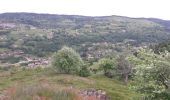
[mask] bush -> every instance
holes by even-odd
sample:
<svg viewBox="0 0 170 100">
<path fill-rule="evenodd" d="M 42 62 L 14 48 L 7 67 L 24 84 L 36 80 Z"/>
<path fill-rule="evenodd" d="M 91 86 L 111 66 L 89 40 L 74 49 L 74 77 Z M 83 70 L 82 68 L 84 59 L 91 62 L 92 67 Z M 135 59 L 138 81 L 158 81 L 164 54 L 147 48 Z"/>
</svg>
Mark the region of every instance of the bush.
<svg viewBox="0 0 170 100">
<path fill-rule="evenodd" d="M 108 58 L 103 58 L 99 60 L 98 63 L 99 66 L 102 71 L 104 71 L 104 75 L 111 78 L 112 77 L 114 76 L 115 68 L 115 63 L 112 59 Z"/>
<path fill-rule="evenodd" d="M 84 67 L 83 65 L 79 73 L 80 76 L 85 77 L 90 76 L 90 72 L 87 67 L 87 66 L 84 65 Z"/>
<path fill-rule="evenodd" d="M 60 73 L 71 74 L 78 74 L 83 64 L 83 61 L 78 53 L 77 53 L 71 48 L 64 46 L 63 48 L 56 53 L 54 54 L 52 63 L 53 67 L 56 71 Z"/>
</svg>

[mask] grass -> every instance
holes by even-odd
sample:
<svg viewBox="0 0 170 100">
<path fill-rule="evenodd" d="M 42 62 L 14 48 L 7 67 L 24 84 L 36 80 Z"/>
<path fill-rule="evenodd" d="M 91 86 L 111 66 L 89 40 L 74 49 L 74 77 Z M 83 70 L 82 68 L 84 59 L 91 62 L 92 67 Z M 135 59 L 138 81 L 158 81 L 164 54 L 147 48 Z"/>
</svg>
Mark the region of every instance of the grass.
<svg viewBox="0 0 170 100">
<path fill-rule="evenodd" d="M 139 97 L 139 95 L 131 91 L 127 88 L 128 87 L 123 84 L 125 83 L 122 83 L 116 80 L 107 78 L 103 76 L 93 76 L 92 79 L 96 81 L 95 88 L 105 90 L 108 94 L 113 100 L 137 100 Z"/>
<path fill-rule="evenodd" d="M 15 87 L 16 91 L 15 89 L 15 93 L 10 96 L 11 99 L 16 100 L 40 100 L 38 99 L 43 100 L 74 100 L 74 94 L 71 93 L 71 92 L 63 90 L 56 89 L 56 88 L 49 85 L 37 84 L 31 84 L 33 85 L 23 86 L 19 86 Z"/>
<path fill-rule="evenodd" d="M 28 95 L 28 98 L 24 100 L 33 100 L 29 98 L 32 97 L 37 95 L 41 97 L 52 98 L 50 99 L 44 99 L 47 100 L 71 100 L 72 97 L 73 99 L 74 94 L 71 93 L 66 91 L 64 90 L 67 90 L 71 87 L 77 90 L 81 90 L 85 89 L 94 88 L 97 90 L 99 89 L 102 90 L 106 91 L 106 92 L 112 100 L 137 100 L 137 99 L 139 96 L 140 95 L 136 93 L 132 91 L 131 91 L 122 83 L 116 80 L 107 78 L 103 76 L 100 75 L 92 76 L 85 78 L 72 75 L 58 74 L 57 74 L 50 69 L 36 69 L 32 70 L 25 70 L 23 71 L 21 70 L 11 74 L 7 74 L 6 76 L 0 76 L 1 80 L 0 81 L 0 90 L 1 92 L 8 88 L 15 87 L 16 91 L 17 91 L 13 96 L 14 99 L 12 100 L 22 100 L 22 99 L 22 97 Z M 32 94 L 29 93 L 30 89 L 31 90 L 34 89 L 34 93 Z M 23 92 L 23 89 L 27 89 L 27 93 Z M 22 94 L 22 96 L 21 97 L 17 94 Z M 55 99 L 58 97 L 62 97 L 59 99 Z M 21 99 L 15 99 L 17 98 L 21 98 Z M 68 96 L 63 96 L 63 95 L 67 95 Z M 60 95 L 58 96 L 56 97 L 56 95 Z M 43 87 L 46 86 L 48 87 Z"/>
</svg>

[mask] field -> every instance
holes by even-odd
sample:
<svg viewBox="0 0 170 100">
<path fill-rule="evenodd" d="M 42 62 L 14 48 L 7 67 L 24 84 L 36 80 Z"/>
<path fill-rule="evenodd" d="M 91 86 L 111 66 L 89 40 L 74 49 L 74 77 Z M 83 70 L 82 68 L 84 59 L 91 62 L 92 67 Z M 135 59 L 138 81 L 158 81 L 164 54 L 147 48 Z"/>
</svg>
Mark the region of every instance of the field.
<svg viewBox="0 0 170 100">
<path fill-rule="evenodd" d="M 45 98 L 39 100 L 72 100 L 70 99 L 76 100 L 74 99 L 80 100 L 84 98 L 85 98 L 82 94 L 81 96 L 81 91 L 95 90 L 96 91 L 98 90 L 105 91 L 107 96 L 112 100 L 136 100 L 139 95 L 131 91 L 122 83 L 116 80 L 107 78 L 103 76 L 99 75 L 93 75 L 89 77 L 85 78 L 73 75 L 57 74 L 49 68 L 45 69 L 39 69 L 41 68 L 36 69 L 32 69 L 26 70 L 14 71 L 8 72 L 10 71 L 5 71 L 1 72 L 0 77 L 1 78 L 0 83 L 0 92 L 1 90 L 0 98 L 4 97 L 4 96 L 9 100 L 13 99 L 14 100 L 25 100 L 32 100 L 34 98 Z M 92 100 L 99 100 L 97 99 L 89 99 Z M 40 99 L 36 99 L 34 100 L 38 100 Z"/>
</svg>

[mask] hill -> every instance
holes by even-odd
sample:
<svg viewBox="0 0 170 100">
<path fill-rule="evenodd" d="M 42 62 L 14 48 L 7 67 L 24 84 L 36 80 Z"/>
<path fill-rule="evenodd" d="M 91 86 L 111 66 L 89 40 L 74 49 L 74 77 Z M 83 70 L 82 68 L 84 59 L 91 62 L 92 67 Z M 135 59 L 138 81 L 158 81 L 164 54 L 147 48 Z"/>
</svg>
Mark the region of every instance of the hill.
<svg viewBox="0 0 170 100">
<path fill-rule="evenodd" d="M 12 72 L 14 73 L 9 73 L 9 71 L 1 71 L 0 78 L 1 76 L 0 87 L 0 92 L 1 90 L 0 99 L 3 100 L 33 100 L 131 100 L 136 98 L 140 95 L 132 91 L 128 90 L 128 87 L 123 85 L 123 83 L 119 82 L 119 81 L 107 78 L 103 76 L 93 76 L 86 78 L 76 76 L 72 75 L 58 74 L 57 76 L 55 72 L 48 68 L 45 69 L 34 69 L 22 71 L 23 70 Z M 104 99 L 103 97 L 100 99 L 93 99 L 97 96 L 96 93 L 98 93 L 98 95 L 105 96 L 106 96 L 111 99 Z M 95 95 L 92 93 L 96 91 Z M 85 93 L 88 92 L 87 94 Z"/>
<path fill-rule="evenodd" d="M 169 52 L 157 54 L 161 51 L 169 50 L 169 42 L 163 42 L 169 40 L 170 36 L 170 21 L 160 20 L 162 19 L 144 18 L 132 18 L 120 16 L 111 16 L 91 17 L 87 16 L 65 15 L 39 14 L 31 13 L 5 13 L 0 15 L 0 94 L 0 99 L 5 100 L 74 100 L 130 100 L 149 99 L 162 99 L 169 100 L 169 79 L 170 75 L 169 64 Z M 148 48 L 152 47 L 153 51 Z"/>
<path fill-rule="evenodd" d="M 21 60 L 25 60 L 31 56 L 46 57 L 59 49 L 64 45 L 67 45 L 75 49 L 80 52 L 81 56 L 87 58 L 100 58 L 100 57 L 108 54 L 107 52 L 113 51 L 120 52 L 126 49 L 129 43 L 131 46 L 136 47 L 144 46 L 161 42 L 168 40 L 170 37 L 170 28 L 169 26 L 170 22 L 168 21 L 157 19 L 133 18 L 118 16 L 113 16 L 91 17 L 87 16 L 65 15 L 39 14 L 31 13 L 5 13 L 0 15 L 0 48 L 1 56 L 0 54 L 1 61 L 11 63 L 15 63 Z M 17 51 L 17 57 L 13 57 L 14 59 L 9 58 L 10 55 L 14 55 Z"/>
</svg>

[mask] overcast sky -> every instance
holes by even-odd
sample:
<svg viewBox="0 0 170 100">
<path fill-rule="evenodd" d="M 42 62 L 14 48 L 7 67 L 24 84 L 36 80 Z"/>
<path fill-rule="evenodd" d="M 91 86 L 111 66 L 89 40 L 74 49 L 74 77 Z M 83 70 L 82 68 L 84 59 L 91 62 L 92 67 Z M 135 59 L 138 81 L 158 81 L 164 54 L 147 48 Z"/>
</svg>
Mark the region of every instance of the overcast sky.
<svg viewBox="0 0 170 100">
<path fill-rule="evenodd" d="M 77 15 L 95 16 L 99 16 L 118 15 L 132 17 L 150 17 L 159 18 L 163 19 L 170 20 L 170 0 L 0 0 L 0 13 L 9 12 L 25 12 L 44 13 L 58 14 Z"/>
</svg>

